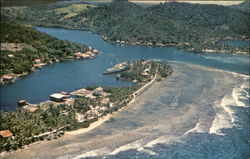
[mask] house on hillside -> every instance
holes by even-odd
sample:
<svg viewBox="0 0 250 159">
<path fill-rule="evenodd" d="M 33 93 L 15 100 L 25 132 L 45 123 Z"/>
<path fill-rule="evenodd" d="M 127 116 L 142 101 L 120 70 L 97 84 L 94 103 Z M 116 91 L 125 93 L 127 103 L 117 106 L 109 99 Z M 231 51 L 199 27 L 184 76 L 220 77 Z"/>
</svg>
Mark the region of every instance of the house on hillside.
<svg viewBox="0 0 250 159">
<path fill-rule="evenodd" d="M 4 138 L 5 138 L 13 136 L 12 132 L 8 130 L 2 130 L 4 131 L 0 131 L 0 136 Z"/>
<path fill-rule="evenodd" d="M 41 62 L 41 60 L 39 59 L 37 59 L 32 62 L 35 64 L 40 64 Z"/>
<path fill-rule="evenodd" d="M 18 102 L 18 106 L 21 107 L 27 105 L 27 104 L 26 100 L 19 100 Z"/>
</svg>

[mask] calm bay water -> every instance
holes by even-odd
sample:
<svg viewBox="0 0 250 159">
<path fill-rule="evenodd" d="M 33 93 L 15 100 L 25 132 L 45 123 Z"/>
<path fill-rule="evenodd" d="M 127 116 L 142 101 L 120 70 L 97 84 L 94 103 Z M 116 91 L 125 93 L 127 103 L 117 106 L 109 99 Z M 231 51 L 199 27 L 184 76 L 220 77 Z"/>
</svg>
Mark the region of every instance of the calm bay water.
<svg viewBox="0 0 250 159">
<path fill-rule="evenodd" d="M 1 109 L 5 111 L 11 111 L 16 109 L 18 100 L 24 99 L 31 103 L 38 103 L 49 99 L 50 94 L 61 91 L 72 91 L 90 85 L 98 85 L 113 86 L 130 85 L 130 82 L 120 82 L 115 80 L 114 76 L 110 75 L 107 76 L 101 75 L 106 69 L 119 62 L 135 60 L 144 58 L 147 59 L 162 59 L 170 61 L 176 61 L 194 64 L 244 74 L 249 74 L 249 56 L 245 55 L 236 55 L 228 54 L 224 55 L 220 54 L 196 54 L 190 53 L 171 47 L 158 47 L 142 46 L 122 45 L 112 44 L 102 40 L 99 35 L 91 33 L 87 31 L 61 29 L 55 28 L 42 28 L 36 28 L 36 29 L 56 37 L 60 39 L 83 43 L 104 52 L 94 59 L 73 61 L 65 63 L 59 63 L 43 67 L 43 70 L 37 70 L 29 75 L 18 80 L 13 84 L 1 86 Z"/>
</svg>

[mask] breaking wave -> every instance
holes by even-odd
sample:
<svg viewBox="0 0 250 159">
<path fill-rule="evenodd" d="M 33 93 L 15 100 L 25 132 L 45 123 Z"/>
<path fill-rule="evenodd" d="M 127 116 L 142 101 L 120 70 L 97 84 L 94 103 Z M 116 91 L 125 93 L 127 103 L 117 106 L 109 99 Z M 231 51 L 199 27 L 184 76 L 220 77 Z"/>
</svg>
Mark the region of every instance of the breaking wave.
<svg viewBox="0 0 250 159">
<path fill-rule="evenodd" d="M 224 135 L 221 131 L 221 129 L 226 128 L 231 128 L 234 126 L 236 126 L 236 121 L 238 121 L 237 116 L 236 116 L 234 111 L 234 107 L 249 107 L 249 78 L 244 78 L 244 80 L 243 84 L 239 87 L 233 88 L 232 93 L 230 94 L 225 95 L 222 99 L 220 105 L 219 103 L 215 103 L 214 106 L 214 108 L 216 112 L 216 116 L 211 127 L 209 131 L 209 133 L 214 133 L 220 135 Z"/>
</svg>

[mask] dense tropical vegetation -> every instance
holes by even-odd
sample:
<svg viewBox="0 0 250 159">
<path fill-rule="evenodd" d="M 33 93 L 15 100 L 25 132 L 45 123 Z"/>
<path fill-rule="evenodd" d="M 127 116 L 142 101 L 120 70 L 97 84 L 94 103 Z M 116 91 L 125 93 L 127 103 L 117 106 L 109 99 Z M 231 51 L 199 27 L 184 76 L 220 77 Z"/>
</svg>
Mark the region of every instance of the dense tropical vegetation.
<svg viewBox="0 0 250 159">
<path fill-rule="evenodd" d="M 0 130 L 10 130 L 14 135 L 14 137 L 4 138 L 0 137 L 0 152 L 6 151 L 15 150 L 24 146 L 24 145 L 28 145 L 36 141 L 45 140 L 55 139 L 63 135 L 65 130 L 74 130 L 80 128 L 88 127 L 91 122 L 98 120 L 97 116 L 91 120 L 87 120 L 83 122 L 77 122 L 76 117 L 76 113 L 81 113 L 83 114 L 90 110 L 90 105 L 95 106 L 99 104 L 99 98 L 95 99 L 85 98 L 87 97 L 80 97 L 82 98 L 77 98 L 73 105 L 62 104 L 58 106 L 49 105 L 43 106 L 38 105 L 36 110 L 33 112 L 28 111 L 28 110 L 23 108 L 19 108 L 14 112 L 1 112 L 0 125 Z M 132 93 L 140 87 L 138 86 L 132 86 L 130 87 L 105 87 L 105 91 L 110 92 L 110 98 L 115 105 L 112 109 L 110 106 L 106 105 L 108 109 L 104 113 L 103 115 L 117 111 L 121 107 L 129 102 L 124 103 L 120 102 L 125 99 L 130 98 Z M 51 132 L 54 131 L 53 135 L 39 135 L 42 134 L 46 134 L 46 132 Z M 59 132 L 55 130 L 61 130 L 63 133 L 57 133 Z"/>
<path fill-rule="evenodd" d="M 92 30 L 105 36 L 110 41 L 115 41 L 119 40 L 131 43 L 139 42 L 144 44 L 149 43 L 161 43 L 167 45 L 176 45 L 180 48 L 195 52 L 206 52 L 206 50 L 218 50 L 218 52 L 227 52 L 244 53 L 248 52 L 248 47 L 231 46 L 220 43 L 219 41 L 225 39 L 245 39 L 249 38 L 249 12 L 239 9 L 246 5 L 242 4 L 237 7 L 230 7 L 215 5 L 207 5 L 183 3 L 164 3 L 146 8 L 125 1 L 102 4 L 96 6 L 82 3 L 76 4 L 53 4 L 40 7 L 8 7 L 2 9 L 2 19 L 9 21 L 17 21 L 26 24 L 31 24 L 37 26 L 60 27 Z"/>
<path fill-rule="evenodd" d="M 140 83 L 144 82 L 146 83 L 150 81 L 154 78 L 156 77 L 160 78 L 164 78 L 166 77 L 173 72 L 172 67 L 165 61 L 155 61 L 153 60 L 149 61 L 144 60 L 140 61 L 135 61 L 128 63 L 128 69 L 120 74 L 119 73 L 118 79 L 124 80 L 135 81 L 137 82 L 135 83 Z"/>
<path fill-rule="evenodd" d="M 41 59 L 43 63 L 59 61 L 67 61 L 72 53 L 79 51 L 83 51 L 89 49 L 85 45 L 77 43 L 73 43 L 68 41 L 63 41 L 43 33 L 37 31 L 29 27 L 22 25 L 13 23 L 5 22 L 1 22 L 1 35 L 0 68 L 0 76 L 4 74 L 14 73 L 17 74 L 21 74 L 26 72 L 30 72 L 33 65 L 33 61 L 36 59 Z M 7 47 L 3 48 L 4 44 Z M 10 47 L 14 45 L 14 48 Z"/>
</svg>

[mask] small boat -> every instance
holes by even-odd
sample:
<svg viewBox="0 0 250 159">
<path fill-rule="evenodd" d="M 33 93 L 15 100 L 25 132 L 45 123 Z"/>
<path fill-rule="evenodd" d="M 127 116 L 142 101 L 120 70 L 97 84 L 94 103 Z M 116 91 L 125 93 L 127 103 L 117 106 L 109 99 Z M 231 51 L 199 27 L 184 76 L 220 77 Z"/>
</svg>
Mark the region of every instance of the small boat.
<svg viewBox="0 0 250 159">
<path fill-rule="evenodd" d="M 109 74 L 118 73 L 124 71 L 125 71 L 129 68 L 128 67 L 127 68 L 128 64 L 124 62 L 125 63 L 120 63 L 115 65 L 114 67 L 107 69 L 107 71 L 105 72 L 102 73 L 104 74 Z"/>
</svg>

